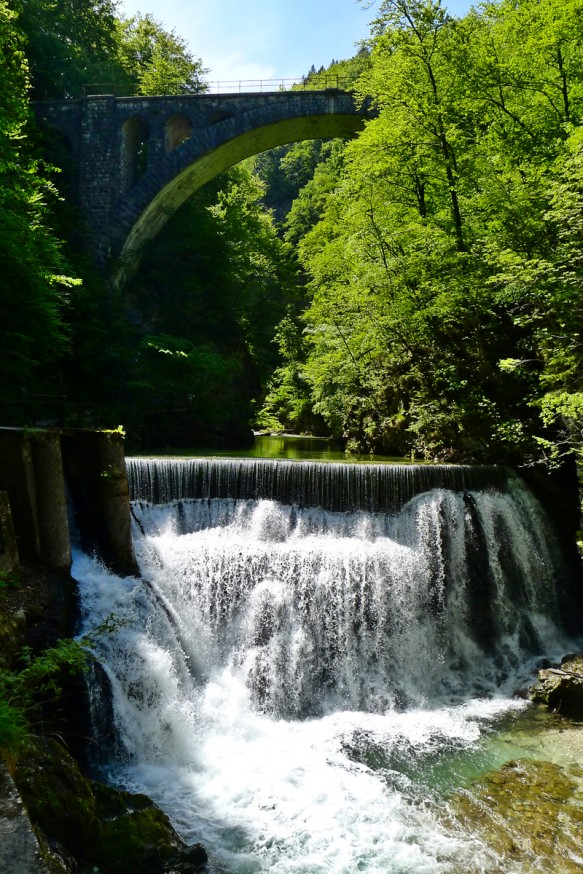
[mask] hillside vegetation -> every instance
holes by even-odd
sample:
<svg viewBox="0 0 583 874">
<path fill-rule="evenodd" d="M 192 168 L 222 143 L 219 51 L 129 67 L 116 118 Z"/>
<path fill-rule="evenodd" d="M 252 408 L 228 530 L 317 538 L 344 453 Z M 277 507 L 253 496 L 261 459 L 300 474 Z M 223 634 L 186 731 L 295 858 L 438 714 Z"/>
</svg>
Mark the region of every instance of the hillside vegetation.
<svg viewBox="0 0 583 874">
<path fill-rule="evenodd" d="M 180 39 L 146 15 L 123 21 L 111 0 L 73 0 L 55 5 L 43 0 L 0 0 L 0 171 L 2 175 L 0 308 L 2 416 L 20 424 L 33 417 L 31 396 L 65 394 L 67 419 L 113 426 L 122 422 L 135 446 L 177 445 L 242 436 L 251 425 L 344 437 L 350 448 L 434 459 L 554 462 L 566 452 L 580 452 L 583 417 L 581 362 L 583 235 L 583 0 L 505 0 L 483 4 L 461 19 L 451 18 L 437 0 L 386 0 L 377 4 L 370 39 L 353 58 L 307 74 L 307 87 L 321 87 L 320 73 L 330 74 L 376 111 L 363 133 L 349 142 L 303 142 L 266 153 L 226 173 L 187 203 L 155 241 L 130 286 L 115 293 L 88 261 L 73 209 L 58 197 L 66 192 L 67 167 L 55 143 L 42 138 L 29 120 L 31 97 L 79 97 L 86 82 L 111 81 L 119 94 L 177 93 L 204 90 L 204 68 Z"/>
</svg>

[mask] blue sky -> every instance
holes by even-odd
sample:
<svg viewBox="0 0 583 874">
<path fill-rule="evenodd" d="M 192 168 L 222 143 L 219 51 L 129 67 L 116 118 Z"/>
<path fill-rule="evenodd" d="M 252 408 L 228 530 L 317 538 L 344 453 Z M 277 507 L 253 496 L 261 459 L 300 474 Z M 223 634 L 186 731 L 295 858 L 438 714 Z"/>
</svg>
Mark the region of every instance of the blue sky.
<svg viewBox="0 0 583 874">
<path fill-rule="evenodd" d="M 370 10 L 354 0 L 121 0 L 120 11 L 129 16 L 137 12 L 150 13 L 169 30 L 174 30 L 187 41 L 194 56 L 199 57 L 210 70 L 209 80 L 296 78 L 307 72 L 313 63 L 318 69 L 321 65 L 327 66 L 331 61 L 351 57 L 355 51 L 355 44 L 369 35 L 368 23 L 374 18 L 375 3 Z M 470 0 L 449 0 L 446 4 L 452 15 L 463 15 L 471 6 Z"/>
</svg>

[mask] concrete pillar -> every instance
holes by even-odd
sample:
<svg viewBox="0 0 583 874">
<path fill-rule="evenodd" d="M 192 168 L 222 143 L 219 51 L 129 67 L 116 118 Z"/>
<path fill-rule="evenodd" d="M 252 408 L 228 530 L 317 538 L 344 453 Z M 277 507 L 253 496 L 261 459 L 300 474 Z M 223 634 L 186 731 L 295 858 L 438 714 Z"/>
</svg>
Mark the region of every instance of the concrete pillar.
<svg viewBox="0 0 583 874">
<path fill-rule="evenodd" d="M 14 428 L 0 428 L 0 489 L 7 492 L 20 561 L 35 563 L 41 562 L 50 570 L 69 572 L 71 561 L 66 496 L 60 447 L 60 435 L 58 431 L 30 431 Z"/>
<path fill-rule="evenodd" d="M 43 564 L 51 570 L 69 572 L 71 565 L 71 555 L 66 492 L 61 451 L 60 433 L 55 431 L 43 431 L 31 434 L 30 439 L 35 480 L 38 529 L 40 544 L 40 557 Z"/>
<path fill-rule="evenodd" d="M 79 188 L 81 209 L 87 220 L 91 233 L 89 241 L 92 253 L 100 265 L 105 265 L 111 254 L 109 240 L 115 205 L 120 193 L 120 150 L 121 134 L 118 128 L 115 97 L 109 95 L 88 97 L 83 100 L 80 125 L 80 181 Z"/>
<path fill-rule="evenodd" d="M 74 506 L 82 547 L 85 551 L 97 554 L 111 570 L 120 575 L 133 575 L 138 573 L 132 540 L 128 482 L 126 473 L 123 436 L 116 432 L 81 430 L 63 434 L 62 442 L 65 471 Z"/>
<path fill-rule="evenodd" d="M 41 553 L 39 523 L 37 510 L 35 478 L 30 441 L 26 432 L 16 428 L 0 428 L 0 488 L 8 493 L 12 517 L 16 534 L 16 540 L 20 561 L 39 562 Z"/>
<path fill-rule="evenodd" d="M 74 505 L 83 548 L 89 552 L 96 552 L 114 572 L 125 575 L 138 573 L 132 542 L 128 483 L 126 474 L 123 436 L 115 432 L 81 431 L 29 431 L 13 428 L 0 428 L 0 490 L 8 493 L 4 503 L 0 502 L 0 569 L 14 561 L 14 547 L 2 545 L 16 542 L 20 561 L 42 564 L 49 569 L 61 572 L 69 572 L 71 559 L 65 474 Z M 9 520 L 11 515 L 15 539 Z"/>
</svg>

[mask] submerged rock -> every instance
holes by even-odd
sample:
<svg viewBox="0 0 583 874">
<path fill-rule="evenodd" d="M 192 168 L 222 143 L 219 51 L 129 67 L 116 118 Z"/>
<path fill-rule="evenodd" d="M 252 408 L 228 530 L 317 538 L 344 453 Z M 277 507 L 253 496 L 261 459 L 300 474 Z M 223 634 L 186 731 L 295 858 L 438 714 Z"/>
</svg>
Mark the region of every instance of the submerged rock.
<svg viewBox="0 0 583 874">
<path fill-rule="evenodd" d="M 537 683 L 530 689 L 530 696 L 533 701 L 538 701 L 546 704 L 553 710 L 573 719 L 583 721 L 583 655 L 568 655 L 563 658 L 561 666 L 556 668 L 550 667 L 539 671 Z"/>
<path fill-rule="evenodd" d="M 502 874 L 518 863 L 522 872 L 554 872 L 558 874 L 576 874 L 583 870 L 583 851 L 580 837 L 583 824 L 583 796 L 581 779 L 583 771 L 575 766 L 568 770 L 548 761 L 520 760 L 510 762 L 474 783 L 468 790 L 458 791 L 451 796 L 449 806 L 450 822 L 456 829 L 479 835 L 492 852 L 492 861 L 489 871 Z"/>
</svg>

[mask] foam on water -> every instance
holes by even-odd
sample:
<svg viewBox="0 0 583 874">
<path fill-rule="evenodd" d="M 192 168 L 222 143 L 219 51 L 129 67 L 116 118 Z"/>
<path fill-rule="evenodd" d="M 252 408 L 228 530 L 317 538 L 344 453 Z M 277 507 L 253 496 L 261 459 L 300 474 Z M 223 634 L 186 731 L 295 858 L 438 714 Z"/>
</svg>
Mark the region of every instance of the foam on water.
<svg viewBox="0 0 583 874">
<path fill-rule="evenodd" d="M 525 707 L 511 692 L 528 681 L 541 654 L 551 657 L 568 646 L 560 627 L 555 581 L 561 565 L 535 500 L 518 484 L 511 491 L 459 492 L 437 489 L 414 496 L 399 513 L 336 512 L 260 499 L 214 499 L 179 501 L 164 506 L 135 502 L 137 551 L 144 579 L 115 578 L 87 556 L 77 555 L 73 572 L 79 581 L 86 631 L 112 613 L 125 624 L 98 643 L 97 651 L 111 685 L 114 738 L 106 768 L 110 779 L 151 795 L 169 813 L 186 840 L 203 840 L 216 863 L 233 872 L 267 871 L 294 874 L 485 872 L 495 867 L 491 854 L 474 836 L 448 833 L 439 815 L 444 793 L 494 762 L 484 743 L 501 719 Z"/>
</svg>

